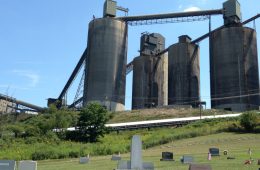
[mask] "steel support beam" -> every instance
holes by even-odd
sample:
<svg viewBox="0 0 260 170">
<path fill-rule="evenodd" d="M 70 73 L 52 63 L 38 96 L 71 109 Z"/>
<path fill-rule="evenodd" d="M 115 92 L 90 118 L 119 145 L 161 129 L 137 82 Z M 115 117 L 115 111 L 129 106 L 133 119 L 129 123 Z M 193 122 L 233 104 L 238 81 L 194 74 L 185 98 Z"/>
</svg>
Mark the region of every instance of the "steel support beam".
<svg viewBox="0 0 260 170">
<path fill-rule="evenodd" d="M 60 99 L 60 102 L 65 95 L 72 83 L 78 73 L 84 62 L 86 58 L 87 54 L 87 48 L 86 48 L 80 59 L 72 73 L 69 79 L 63 89 L 58 98 L 59 101 Z"/>
</svg>

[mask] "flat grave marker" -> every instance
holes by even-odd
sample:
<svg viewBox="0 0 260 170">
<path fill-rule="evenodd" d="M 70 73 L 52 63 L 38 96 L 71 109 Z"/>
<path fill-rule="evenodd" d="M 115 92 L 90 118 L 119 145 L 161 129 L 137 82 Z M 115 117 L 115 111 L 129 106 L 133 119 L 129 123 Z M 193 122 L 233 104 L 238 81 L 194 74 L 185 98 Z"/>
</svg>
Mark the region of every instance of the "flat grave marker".
<svg viewBox="0 0 260 170">
<path fill-rule="evenodd" d="M 19 161 L 18 170 L 37 170 L 37 162 L 35 161 Z"/>
<path fill-rule="evenodd" d="M 0 170 L 15 170 L 16 162 L 13 160 L 0 160 Z"/>
<path fill-rule="evenodd" d="M 114 161 L 118 161 L 122 159 L 120 153 L 117 155 L 112 155 L 112 156 L 111 160 Z"/>
<path fill-rule="evenodd" d="M 195 164 L 190 164 L 189 169 L 190 170 L 212 170 L 211 166 L 209 165 Z"/>
</svg>

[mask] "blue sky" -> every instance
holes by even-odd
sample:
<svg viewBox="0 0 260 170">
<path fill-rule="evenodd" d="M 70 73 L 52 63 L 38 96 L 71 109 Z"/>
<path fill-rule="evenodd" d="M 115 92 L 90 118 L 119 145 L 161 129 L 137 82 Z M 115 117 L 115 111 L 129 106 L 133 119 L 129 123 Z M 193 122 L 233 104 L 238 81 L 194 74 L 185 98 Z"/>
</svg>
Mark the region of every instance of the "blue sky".
<svg viewBox="0 0 260 170">
<path fill-rule="evenodd" d="M 21 100 L 45 107 L 47 98 L 52 97 L 57 98 L 87 45 L 87 41 L 88 23 L 92 20 L 93 14 L 97 18 L 102 16 L 104 0 L 87 1 L 83 0 L 72 1 L 70 0 L 46 0 L 42 1 L 38 0 L 0 0 L 0 62 L 0 93 L 9 95 Z M 147 31 L 151 33 L 156 32 L 161 33 L 166 39 L 166 47 L 170 46 L 178 41 L 178 36 L 186 34 L 194 39 L 202 35 L 208 31 L 208 21 L 199 21 L 201 22 L 163 24 L 144 26 L 129 26 L 128 57 L 128 62 L 138 55 L 139 46 L 141 33 Z M 118 0 L 118 5 L 129 8 L 129 15 L 137 15 L 174 12 L 180 12 L 189 9 L 198 9 L 202 10 L 222 8 L 223 0 L 152 0 Z M 207 101 L 207 107 L 210 106 L 209 63 L 208 40 L 200 41 L 201 93 L 201 99 Z M 259 13 L 260 7 L 259 0 L 240 0 L 242 11 L 243 20 L 247 19 Z M 132 74 L 127 75 L 126 96 L 126 108 L 131 109 L 132 79 Z M 73 101 L 75 93 L 81 74 L 80 73 L 68 94 L 68 101 Z M 222 25 L 223 21 L 222 16 L 214 16 L 212 19 L 212 29 Z M 256 24 L 257 32 L 259 29 L 260 23 L 257 19 Z M 246 25 L 252 27 L 253 23 Z M 119 12 L 119 16 L 124 14 Z M 257 39 L 260 38 L 258 33 Z"/>
</svg>

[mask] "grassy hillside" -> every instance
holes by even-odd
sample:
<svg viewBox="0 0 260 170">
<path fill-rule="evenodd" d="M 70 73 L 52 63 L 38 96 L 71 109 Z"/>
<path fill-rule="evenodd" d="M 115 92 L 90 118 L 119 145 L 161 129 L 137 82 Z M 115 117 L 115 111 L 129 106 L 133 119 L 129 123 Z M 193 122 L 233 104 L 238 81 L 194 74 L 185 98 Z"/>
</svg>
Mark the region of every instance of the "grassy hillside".
<svg viewBox="0 0 260 170">
<path fill-rule="evenodd" d="M 242 132 L 246 131 L 239 124 L 240 117 L 198 121 L 182 127 L 177 128 L 173 127 L 145 129 L 140 130 L 116 132 L 111 132 L 99 138 L 99 141 L 94 143 L 87 143 L 87 140 L 83 140 L 79 142 L 67 137 L 78 133 L 66 131 L 66 127 L 75 126 L 77 121 L 78 114 L 69 110 L 59 110 L 51 109 L 47 113 L 36 116 L 22 117 L 13 115 L 1 117 L 0 123 L 0 159 L 30 160 L 31 159 L 35 160 L 58 159 L 77 158 L 89 154 L 93 156 L 109 155 L 120 152 L 121 153 L 126 153 L 130 151 L 130 143 L 129 141 L 134 134 L 138 134 L 142 136 L 143 142 L 143 148 L 145 149 L 171 142 L 175 142 L 182 139 L 186 139 L 224 132 L 232 132 L 236 131 Z M 116 121 L 135 121 L 134 119 L 142 120 L 175 117 L 194 116 L 199 115 L 199 111 L 191 109 L 163 109 L 159 110 L 153 109 L 149 109 L 140 111 L 136 113 L 125 113 L 116 113 L 113 120 Z M 254 132 L 260 132 L 259 115 L 256 115 L 252 117 L 246 117 L 257 121 L 256 122 Z M 211 110 L 209 111 L 203 111 L 203 115 L 222 114 L 228 112 L 217 112 Z M 58 129 L 63 127 L 65 129 L 57 132 L 52 129 Z M 245 119 L 247 123 L 251 124 L 252 122 Z M 248 115 L 255 115 L 253 114 L 245 114 Z"/>
<path fill-rule="evenodd" d="M 224 133 L 217 134 L 174 141 L 166 144 L 145 150 L 143 150 L 143 157 L 145 161 L 153 162 L 156 170 L 172 170 L 176 169 L 181 170 L 187 170 L 189 165 L 181 164 L 179 160 L 182 155 L 186 154 L 190 155 L 194 157 L 196 163 L 210 164 L 214 170 L 246 170 L 250 169 L 254 170 L 259 168 L 260 166 L 257 165 L 257 161 L 260 157 L 260 134 L 246 134 Z M 111 156 L 101 156 L 97 157 L 91 157 L 91 160 L 89 164 L 79 164 L 77 159 L 54 160 L 40 161 L 38 163 L 38 170 L 82 170 L 86 169 L 93 170 L 110 170 L 116 168 L 117 162 L 111 161 Z M 209 147 L 216 147 L 220 148 L 221 153 L 221 157 L 213 157 L 211 161 L 207 161 L 207 153 Z M 160 162 L 161 154 L 164 151 L 169 151 L 174 153 L 175 162 Z M 250 165 L 244 165 L 245 160 L 249 159 L 249 155 L 247 153 L 249 146 L 252 150 L 252 157 L 255 161 Z M 227 160 L 226 157 L 222 153 L 226 148 L 229 152 L 229 156 L 233 156 L 237 159 L 231 160 Z M 130 154 L 128 153 L 126 154 L 122 154 L 123 160 L 129 160 Z M 130 139 L 127 141 L 130 142 Z"/>
<path fill-rule="evenodd" d="M 38 160 L 47 159 L 58 159 L 78 157 L 78 156 L 83 155 L 89 154 L 94 155 L 108 155 L 119 152 L 124 153 L 128 152 L 130 150 L 129 139 L 135 134 L 140 134 L 143 139 L 144 148 L 148 148 L 176 140 L 217 133 L 227 131 L 229 126 L 230 126 L 238 121 L 234 119 L 218 119 L 216 120 L 204 120 L 200 122 L 196 122 L 186 126 L 179 128 L 159 128 L 148 130 L 147 129 L 131 131 L 124 131 L 117 134 L 116 132 L 112 132 L 106 135 L 97 143 L 81 143 L 77 142 L 67 141 L 60 140 L 51 133 L 49 135 L 42 138 L 36 138 L 32 137 L 24 139 L 20 138 L 9 138 L 5 140 L 0 139 L 0 159 L 14 159 L 18 160 L 27 159 L 34 159 Z"/>
<path fill-rule="evenodd" d="M 154 120 L 172 118 L 188 117 L 193 116 L 200 116 L 200 110 L 198 109 L 191 109 L 193 108 L 186 109 L 182 108 L 178 109 L 170 108 L 158 108 L 156 109 L 147 109 L 137 110 L 118 112 L 114 113 L 114 117 L 108 122 L 111 123 L 115 123 L 128 122 L 135 121 Z M 202 115 L 206 116 L 207 115 L 211 115 L 230 114 L 235 112 L 233 112 L 221 110 L 208 109 L 210 110 L 202 110 Z"/>
</svg>

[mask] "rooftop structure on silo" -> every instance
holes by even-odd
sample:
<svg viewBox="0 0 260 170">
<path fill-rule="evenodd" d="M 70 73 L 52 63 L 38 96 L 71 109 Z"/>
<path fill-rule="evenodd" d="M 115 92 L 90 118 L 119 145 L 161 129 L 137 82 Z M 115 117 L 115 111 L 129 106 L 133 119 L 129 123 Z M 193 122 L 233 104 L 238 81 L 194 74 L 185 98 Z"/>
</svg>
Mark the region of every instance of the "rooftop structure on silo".
<svg viewBox="0 0 260 170">
<path fill-rule="evenodd" d="M 240 3 L 236 0 L 229 0 L 223 3 L 223 5 L 224 14 L 223 15 L 224 21 L 224 25 L 236 24 L 241 22 L 242 17 L 240 7 Z"/>
</svg>

